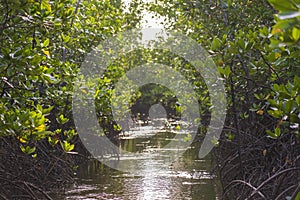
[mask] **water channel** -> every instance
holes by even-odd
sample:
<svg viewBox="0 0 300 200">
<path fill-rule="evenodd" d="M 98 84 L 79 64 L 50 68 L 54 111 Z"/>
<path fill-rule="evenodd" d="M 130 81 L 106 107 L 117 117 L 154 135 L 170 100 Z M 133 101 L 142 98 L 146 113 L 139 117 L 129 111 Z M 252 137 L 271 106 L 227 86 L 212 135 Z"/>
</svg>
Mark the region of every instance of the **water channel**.
<svg viewBox="0 0 300 200">
<path fill-rule="evenodd" d="M 162 147 L 174 139 L 175 132 L 158 129 L 154 129 L 150 126 L 143 126 L 142 130 L 136 130 L 132 132 L 130 136 L 123 137 L 120 142 L 119 147 L 126 151 L 139 153 L 139 157 L 127 156 L 128 165 L 134 165 L 137 170 L 133 173 L 128 173 L 115 170 L 99 162 L 94 160 L 79 166 L 77 174 L 76 184 L 66 190 L 64 194 L 60 199 L 71 200 L 96 200 L 100 199 L 125 200 L 203 200 L 214 200 L 219 199 L 219 182 L 215 174 L 211 174 L 212 168 L 212 161 L 210 155 L 206 156 L 204 160 L 197 157 L 200 147 L 199 143 L 193 144 L 180 158 L 168 165 L 165 164 L 155 156 L 157 153 L 166 155 L 174 153 L 177 149 L 169 149 L 164 152 L 160 151 Z M 166 20 L 160 19 L 145 10 L 142 25 L 144 27 L 162 27 L 161 22 Z M 124 0 L 128 4 L 131 0 Z M 151 2 L 154 0 L 147 0 Z"/>
<path fill-rule="evenodd" d="M 218 199 L 218 180 L 216 176 L 210 173 L 212 166 L 210 155 L 203 159 L 197 159 L 199 149 L 199 145 L 194 145 L 185 152 L 182 157 L 173 162 L 168 166 L 164 166 L 159 160 L 153 159 L 153 155 L 158 152 L 160 148 L 172 140 L 177 133 L 170 131 L 153 130 L 153 127 L 148 126 L 144 126 L 142 130 L 135 131 L 128 137 L 123 137 L 120 142 L 120 148 L 132 152 L 139 153 L 140 157 L 128 157 L 129 163 L 138 165 L 136 173 L 128 173 L 122 172 L 112 169 L 101 163 L 96 161 L 91 161 L 79 166 L 76 184 L 66 190 L 63 199 L 70 200 L 78 200 L 82 199 L 89 200 L 103 199 L 142 200 L 179 200 L 183 199 L 208 200 Z M 170 151 L 177 151 L 175 149 Z"/>
</svg>

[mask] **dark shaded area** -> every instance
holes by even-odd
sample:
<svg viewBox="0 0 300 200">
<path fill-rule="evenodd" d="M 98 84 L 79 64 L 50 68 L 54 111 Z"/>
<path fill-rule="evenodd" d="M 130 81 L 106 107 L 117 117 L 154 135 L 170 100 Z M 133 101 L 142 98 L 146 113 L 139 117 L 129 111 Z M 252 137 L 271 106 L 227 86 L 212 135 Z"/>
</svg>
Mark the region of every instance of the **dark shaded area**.
<svg viewBox="0 0 300 200">
<path fill-rule="evenodd" d="M 75 160 L 73 155 L 69 154 L 65 154 L 61 148 L 53 147 L 46 141 L 36 144 L 36 149 L 37 157 L 30 155 L 24 154 L 19 147 L 19 142 L 15 138 L 1 137 L 0 140 L 0 194 L 1 199 L 19 200 L 22 199 L 51 199 L 47 192 L 51 191 L 59 190 L 66 185 L 73 182 L 73 168 L 75 165 Z"/>
<path fill-rule="evenodd" d="M 176 104 L 178 107 L 178 102 L 177 104 L 178 99 L 177 98 L 172 91 L 164 86 L 157 84 L 152 83 L 154 84 L 147 84 L 141 87 L 139 90 L 141 92 L 141 96 L 137 99 L 131 108 L 132 114 L 134 118 L 143 120 L 147 120 L 149 117 L 149 111 L 152 105 L 159 104 L 163 106 L 166 111 L 168 119 L 172 118 L 173 119 L 180 119 L 180 113 L 176 112 Z"/>
</svg>

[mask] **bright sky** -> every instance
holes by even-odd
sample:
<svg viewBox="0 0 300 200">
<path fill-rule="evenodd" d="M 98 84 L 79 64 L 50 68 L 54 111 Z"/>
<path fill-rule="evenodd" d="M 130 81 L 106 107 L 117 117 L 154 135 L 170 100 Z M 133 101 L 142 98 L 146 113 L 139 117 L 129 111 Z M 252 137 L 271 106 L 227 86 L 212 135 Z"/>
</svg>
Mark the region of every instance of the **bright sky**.
<svg viewBox="0 0 300 200">
<path fill-rule="evenodd" d="M 143 16 L 142 23 L 142 28 L 158 28 L 162 29 L 163 27 L 164 26 L 160 23 L 164 22 L 164 21 L 163 17 L 158 18 L 152 13 L 145 10 L 142 12 Z M 128 8 L 128 6 L 131 1 L 132 0 L 123 0 L 123 1 Z M 152 2 L 155 0 L 144 0 L 144 2 Z"/>
</svg>

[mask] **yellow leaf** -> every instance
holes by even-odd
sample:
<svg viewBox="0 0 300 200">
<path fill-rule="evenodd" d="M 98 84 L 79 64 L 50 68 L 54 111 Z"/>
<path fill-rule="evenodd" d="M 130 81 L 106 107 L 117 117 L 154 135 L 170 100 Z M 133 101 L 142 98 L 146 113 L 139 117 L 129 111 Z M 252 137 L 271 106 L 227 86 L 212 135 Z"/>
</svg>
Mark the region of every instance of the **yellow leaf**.
<svg viewBox="0 0 300 200">
<path fill-rule="evenodd" d="M 42 0 L 41 3 L 41 9 L 45 9 L 51 12 L 51 6 L 49 2 L 49 0 Z"/>
<path fill-rule="evenodd" d="M 260 109 L 260 111 L 259 109 L 256 113 L 259 115 L 263 115 L 264 111 Z"/>
<path fill-rule="evenodd" d="M 23 137 L 18 137 L 19 141 L 22 143 L 26 143 L 27 141 L 22 138 Z"/>
<path fill-rule="evenodd" d="M 40 132 L 45 130 L 45 124 L 41 124 L 41 125 L 35 128 L 36 130 Z"/>
<path fill-rule="evenodd" d="M 268 100 L 270 96 L 270 94 L 268 94 L 264 99 L 264 100 Z"/>
<path fill-rule="evenodd" d="M 88 91 L 84 89 L 81 89 L 81 92 L 85 94 L 88 94 Z"/>
<path fill-rule="evenodd" d="M 50 52 L 48 50 L 44 50 L 43 48 L 42 52 L 43 50 L 43 53 L 49 57 L 50 56 Z"/>
<path fill-rule="evenodd" d="M 281 58 L 281 54 L 279 53 L 275 53 L 275 57 L 277 60 L 280 56 Z"/>
<path fill-rule="evenodd" d="M 299 40 L 300 36 L 300 29 L 299 29 L 295 27 L 294 27 L 292 31 L 292 35 L 294 40 L 297 41 Z"/>
</svg>

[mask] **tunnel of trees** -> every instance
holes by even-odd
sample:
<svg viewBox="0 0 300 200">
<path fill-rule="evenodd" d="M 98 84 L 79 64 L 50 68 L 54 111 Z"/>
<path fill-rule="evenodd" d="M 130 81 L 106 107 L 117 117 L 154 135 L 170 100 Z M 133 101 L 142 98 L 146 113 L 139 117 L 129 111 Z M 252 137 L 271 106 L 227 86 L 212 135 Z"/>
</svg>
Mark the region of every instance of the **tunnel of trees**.
<svg viewBox="0 0 300 200">
<path fill-rule="evenodd" d="M 95 45 L 117 33 L 135 28 L 141 25 L 142 10 L 146 9 L 166 19 L 165 28 L 181 32 L 196 41 L 207 50 L 217 66 L 225 85 L 227 96 L 227 115 L 221 138 L 214 142 L 213 156 L 216 163 L 215 167 L 222 184 L 222 198 L 227 199 L 300 199 L 300 136 L 299 132 L 300 116 L 300 40 L 300 0 L 219 0 L 215 1 L 207 0 L 194 1 L 186 0 L 158 0 L 149 4 L 138 0 L 132 0 L 130 9 L 125 9 L 120 0 L 0 0 L 0 157 L 0 199 L 51 199 L 47 191 L 60 188 L 74 181 L 73 173 L 80 162 L 85 162 L 89 155 L 83 146 L 76 132 L 72 114 L 72 97 L 73 85 L 85 56 Z M 177 70 L 190 80 L 198 94 L 201 116 L 209 116 L 211 104 L 208 91 L 201 77 L 189 63 L 167 52 L 154 53 L 145 49 L 124 55 L 111 64 L 99 82 L 95 96 L 96 106 L 99 122 L 110 138 L 115 140 L 121 130 L 113 119 L 110 102 L 116 81 L 135 65 L 140 65 L 150 60 L 173 66 Z M 169 118 L 181 118 L 176 109 L 177 98 L 171 91 L 160 85 L 150 84 L 143 87 L 131 98 L 131 111 L 135 116 L 144 114 L 147 118 L 149 108 L 155 104 L 161 104 L 166 110 Z M 81 91 L 83 95 L 89 91 L 83 88 Z"/>
</svg>

